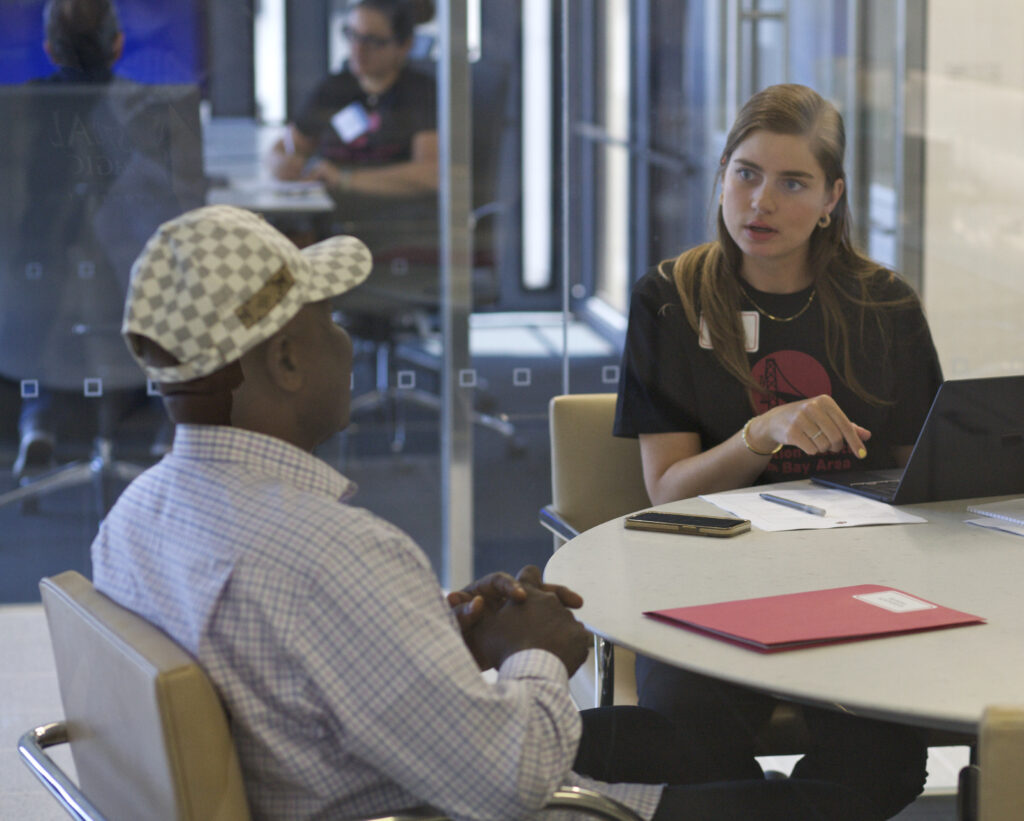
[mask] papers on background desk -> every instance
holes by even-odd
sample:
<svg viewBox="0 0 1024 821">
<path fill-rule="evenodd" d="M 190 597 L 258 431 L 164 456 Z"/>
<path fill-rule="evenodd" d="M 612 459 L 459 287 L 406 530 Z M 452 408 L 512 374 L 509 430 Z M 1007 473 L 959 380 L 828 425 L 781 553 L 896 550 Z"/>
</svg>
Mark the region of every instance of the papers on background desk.
<svg viewBox="0 0 1024 821">
<path fill-rule="evenodd" d="M 226 186 L 210 187 L 207 193 L 207 203 L 213 205 L 231 205 L 267 213 L 325 213 L 334 209 L 334 203 L 321 182 L 313 181 L 281 181 L 271 179 L 227 176 Z"/>
<path fill-rule="evenodd" d="M 997 502 L 968 505 L 967 510 L 973 513 L 983 514 L 982 518 L 966 520 L 968 524 L 1007 532 L 1024 536 L 1024 498 L 1016 498 Z"/>
<path fill-rule="evenodd" d="M 292 181 L 262 178 L 237 178 L 230 181 L 230 187 L 237 191 L 249 193 L 263 193 L 286 197 L 312 198 L 326 195 L 325 185 L 321 181 L 311 180 L 298 180 Z"/>
<path fill-rule="evenodd" d="M 964 520 L 967 524 L 1010 533 L 1017 535 L 1024 536 L 1024 526 L 1010 522 L 993 518 L 986 517 Z"/>
<path fill-rule="evenodd" d="M 821 516 L 793 509 L 761 498 L 759 490 L 707 494 L 700 497 L 736 516 L 750 520 L 753 525 L 761 530 L 772 531 L 845 527 L 886 524 L 924 523 L 925 519 L 888 504 L 869 499 L 846 491 L 824 488 L 792 489 L 770 489 L 771 494 L 802 504 L 824 509 L 827 515 Z"/>
</svg>

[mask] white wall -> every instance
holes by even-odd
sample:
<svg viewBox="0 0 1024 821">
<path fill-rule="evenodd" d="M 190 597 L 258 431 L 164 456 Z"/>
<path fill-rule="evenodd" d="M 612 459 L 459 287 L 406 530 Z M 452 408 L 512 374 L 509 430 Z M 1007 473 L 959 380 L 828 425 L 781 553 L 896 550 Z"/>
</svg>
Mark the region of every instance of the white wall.
<svg viewBox="0 0 1024 821">
<path fill-rule="evenodd" d="M 926 94 L 924 125 L 926 156 L 924 280 L 925 306 L 947 378 L 1024 373 L 1024 48 L 1024 4 L 1016 0 L 933 0 L 929 3 L 927 73 L 921 80 Z"/>
</svg>

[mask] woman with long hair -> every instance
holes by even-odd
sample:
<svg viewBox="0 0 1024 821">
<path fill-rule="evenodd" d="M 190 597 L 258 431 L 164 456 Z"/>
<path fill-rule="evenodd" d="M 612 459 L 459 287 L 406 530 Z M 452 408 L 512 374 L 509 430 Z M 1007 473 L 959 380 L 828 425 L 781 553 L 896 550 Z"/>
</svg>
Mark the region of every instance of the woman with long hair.
<svg viewBox="0 0 1024 821">
<path fill-rule="evenodd" d="M 846 137 L 840 112 L 809 87 L 787 84 L 770 87 L 754 95 L 739 112 L 721 156 L 717 238 L 660 264 L 638 281 L 633 291 L 614 433 L 639 438 L 646 488 L 654 504 L 765 482 L 782 481 L 858 466 L 889 467 L 904 464 L 942 377 L 939 362 L 919 300 L 909 284 L 853 248 L 843 158 Z M 688 757 L 708 780 L 760 777 L 753 744 L 777 704 L 773 698 L 640 657 L 636 662 L 639 702 L 675 719 Z M 923 788 L 926 749 L 920 733 L 909 728 L 808 708 L 804 710 L 812 743 L 794 775 L 829 778 L 837 770 L 853 771 L 883 819 L 896 813 Z"/>
<path fill-rule="evenodd" d="M 633 294 L 615 430 L 617 435 L 639 437 L 647 489 L 654 504 L 766 481 L 781 481 L 856 466 L 887 467 L 904 464 L 942 377 L 937 356 L 916 294 L 896 275 L 853 248 L 843 158 L 845 139 L 842 118 L 833 106 L 804 85 L 777 85 L 756 94 L 740 111 L 721 157 L 717 239 L 662 263 L 638 282 Z"/>
</svg>

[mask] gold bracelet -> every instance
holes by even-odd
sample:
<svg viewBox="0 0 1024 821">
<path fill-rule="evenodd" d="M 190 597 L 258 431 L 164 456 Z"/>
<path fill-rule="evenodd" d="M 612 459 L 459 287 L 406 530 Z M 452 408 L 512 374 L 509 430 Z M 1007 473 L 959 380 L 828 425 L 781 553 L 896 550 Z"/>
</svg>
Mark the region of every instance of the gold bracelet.
<svg viewBox="0 0 1024 821">
<path fill-rule="evenodd" d="M 773 450 L 766 452 L 760 451 L 751 446 L 747 437 L 749 427 L 751 423 L 756 417 L 751 417 L 746 423 L 742 429 L 741 436 L 745 447 L 751 452 L 759 456 L 771 456 L 779 452 L 783 448 L 783 443 L 778 443 Z"/>
</svg>

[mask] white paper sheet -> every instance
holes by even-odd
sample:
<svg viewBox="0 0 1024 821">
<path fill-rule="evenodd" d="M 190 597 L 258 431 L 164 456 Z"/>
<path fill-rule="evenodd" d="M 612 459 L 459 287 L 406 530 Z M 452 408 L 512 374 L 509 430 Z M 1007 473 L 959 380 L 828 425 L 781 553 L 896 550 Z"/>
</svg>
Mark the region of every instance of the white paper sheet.
<svg viewBox="0 0 1024 821">
<path fill-rule="evenodd" d="M 701 498 L 712 503 L 735 516 L 750 520 L 753 526 L 766 531 L 813 529 L 889 524 L 923 523 L 925 519 L 894 506 L 844 491 L 825 488 L 795 489 L 767 487 L 762 490 L 733 491 L 702 495 Z M 760 492 L 767 492 L 794 502 L 824 509 L 827 515 L 821 516 L 793 509 L 761 498 Z"/>
</svg>

